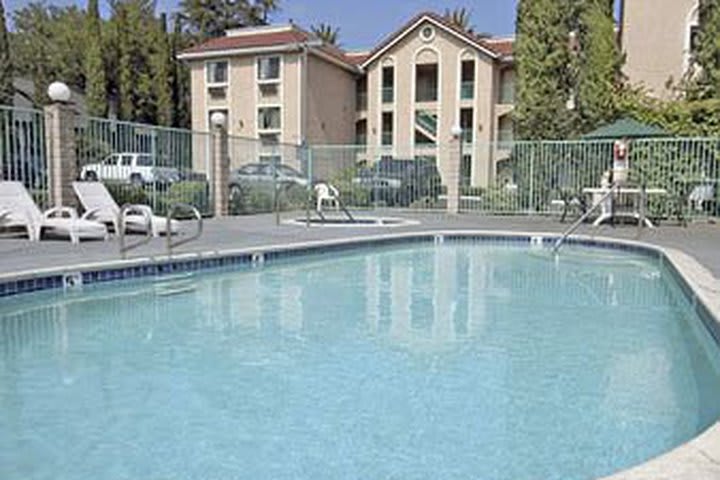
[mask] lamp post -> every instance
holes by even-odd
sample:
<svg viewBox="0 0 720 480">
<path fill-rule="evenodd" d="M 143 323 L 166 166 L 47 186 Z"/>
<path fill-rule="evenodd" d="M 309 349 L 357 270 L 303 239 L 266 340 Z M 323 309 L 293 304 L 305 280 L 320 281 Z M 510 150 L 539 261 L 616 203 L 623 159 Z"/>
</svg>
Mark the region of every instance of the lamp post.
<svg viewBox="0 0 720 480">
<path fill-rule="evenodd" d="M 231 211 L 230 204 L 231 200 L 229 192 L 229 166 L 228 143 L 227 118 L 224 113 L 217 111 L 211 115 L 210 122 L 212 126 L 212 161 L 211 170 L 212 174 L 211 183 L 211 188 L 213 200 L 213 212 L 216 218 L 228 215 Z"/>
<path fill-rule="evenodd" d="M 460 124 L 456 124 L 451 129 L 452 139 L 458 142 L 458 157 L 456 162 L 450 157 L 450 166 L 448 177 L 448 212 L 454 214 L 460 213 L 460 175 L 463 157 L 463 130 Z"/>
</svg>

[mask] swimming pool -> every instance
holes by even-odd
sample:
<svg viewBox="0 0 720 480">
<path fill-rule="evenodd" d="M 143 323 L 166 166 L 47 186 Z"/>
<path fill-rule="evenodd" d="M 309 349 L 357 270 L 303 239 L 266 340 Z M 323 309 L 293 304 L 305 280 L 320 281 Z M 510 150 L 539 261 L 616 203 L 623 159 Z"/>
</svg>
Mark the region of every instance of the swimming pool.
<svg viewBox="0 0 720 480">
<path fill-rule="evenodd" d="M 584 479 L 602 476 L 643 462 L 693 438 L 720 417 L 719 350 L 661 260 L 640 254 L 570 246 L 558 260 L 526 244 L 448 242 L 437 245 L 422 243 L 368 248 L 280 260 L 259 268 L 104 284 L 66 293 L 46 292 L 3 299 L 0 317 L 0 479 L 159 478 L 391 478 Z"/>
</svg>

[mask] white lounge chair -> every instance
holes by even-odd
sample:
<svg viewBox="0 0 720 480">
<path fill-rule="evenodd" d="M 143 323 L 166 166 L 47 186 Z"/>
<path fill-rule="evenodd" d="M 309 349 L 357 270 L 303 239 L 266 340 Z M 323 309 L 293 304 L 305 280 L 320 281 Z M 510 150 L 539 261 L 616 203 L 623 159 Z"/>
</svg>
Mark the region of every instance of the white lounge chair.
<svg viewBox="0 0 720 480">
<path fill-rule="evenodd" d="M 713 184 L 702 184 L 694 187 L 688 198 L 689 208 L 697 212 L 703 212 L 705 208 L 705 204 L 712 202 L 715 198 L 715 188 Z"/>
<path fill-rule="evenodd" d="M 54 207 L 42 213 L 22 183 L 14 181 L 0 181 L 0 227 L 17 227 L 26 229 L 30 241 L 39 241 L 44 231 L 51 233 L 69 237 L 73 243 L 77 243 L 82 239 L 107 239 L 108 231 L 104 224 L 84 218 L 79 218 L 75 209 L 68 207 Z"/>
<path fill-rule="evenodd" d="M 119 220 L 120 208 L 103 183 L 99 182 L 73 182 L 73 188 L 78 198 L 86 211 L 83 217 L 107 224 L 112 224 L 115 233 L 119 232 Z M 124 220 L 126 232 L 146 233 L 148 228 L 147 221 L 147 215 L 151 219 L 150 224 L 151 234 L 156 237 L 167 232 L 167 219 L 153 214 L 151 207 L 144 205 L 138 205 L 126 213 Z M 170 230 L 173 235 L 178 232 L 179 223 L 175 220 L 171 220 Z"/>
<path fill-rule="evenodd" d="M 328 204 L 339 210 L 340 206 L 339 195 L 339 191 L 332 185 L 325 183 L 318 183 L 314 188 L 317 199 L 317 204 L 316 208 L 318 212 L 322 212 L 323 205 Z"/>
</svg>

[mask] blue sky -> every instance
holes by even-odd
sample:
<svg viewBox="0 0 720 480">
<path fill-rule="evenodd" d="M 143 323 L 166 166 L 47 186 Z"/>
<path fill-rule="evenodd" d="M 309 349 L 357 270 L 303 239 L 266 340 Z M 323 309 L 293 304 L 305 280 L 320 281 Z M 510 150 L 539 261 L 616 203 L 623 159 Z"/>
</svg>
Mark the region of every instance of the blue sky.
<svg viewBox="0 0 720 480">
<path fill-rule="evenodd" d="M 290 19 L 303 26 L 324 22 L 340 28 L 340 42 L 344 48 L 353 49 L 370 48 L 375 45 L 385 36 L 393 32 L 420 11 L 431 10 L 442 12 L 445 8 L 466 7 L 472 12 L 472 24 L 477 32 L 487 32 L 499 35 L 512 34 L 514 30 L 516 0 L 475 0 L 463 2 L 439 2 L 435 0 L 367 0 L 358 1 L 324 0 L 281 0 L 282 10 L 274 16 L 275 23 L 286 22 Z M 158 10 L 174 10 L 177 0 L 157 0 Z M 84 7 L 86 0 L 47 0 L 49 4 L 62 5 L 77 4 Z M 27 4 L 26 0 L 4 0 L 6 8 L 11 11 Z M 107 1 L 101 0 L 103 11 L 107 11 Z"/>
</svg>

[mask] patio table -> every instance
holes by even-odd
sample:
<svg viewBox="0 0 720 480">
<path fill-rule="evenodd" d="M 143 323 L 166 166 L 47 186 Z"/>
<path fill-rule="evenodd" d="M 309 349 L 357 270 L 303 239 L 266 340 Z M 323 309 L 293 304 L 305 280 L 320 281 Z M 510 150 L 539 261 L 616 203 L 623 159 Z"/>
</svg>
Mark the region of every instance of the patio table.
<svg viewBox="0 0 720 480">
<path fill-rule="evenodd" d="M 631 218 L 637 220 L 639 224 L 644 224 L 651 228 L 656 226 L 646 217 L 647 205 L 647 198 L 651 195 L 667 195 L 667 190 L 660 188 L 649 188 L 645 189 L 634 187 L 620 187 L 614 189 L 615 193 L 612 196 L 612 208 L 602 211 L 599 217 L 594 221 L 593 225 L 598 226 L 607 221 L 618 217 Z M 603 197 L 612 189 L 609 187 L 593 187 L 583 189 L 583 194 Z M 615 207 L 615 198 L 630 197 L 632 200 L 632 207 L 628 210 L 617 210 Z"/>
</svg>

